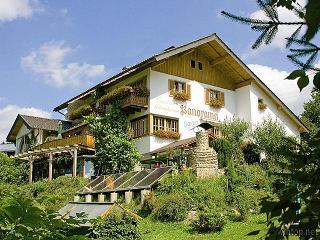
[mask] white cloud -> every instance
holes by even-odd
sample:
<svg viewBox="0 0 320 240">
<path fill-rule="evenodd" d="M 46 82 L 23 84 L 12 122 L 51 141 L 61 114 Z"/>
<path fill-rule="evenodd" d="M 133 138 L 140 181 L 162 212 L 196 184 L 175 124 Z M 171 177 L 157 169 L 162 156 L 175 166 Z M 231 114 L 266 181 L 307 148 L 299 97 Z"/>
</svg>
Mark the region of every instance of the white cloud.
<svg viewBox="0 0 320 240">
<path fill-rule="evenodd" d="M 248 66 L 267 86 L 287 105 L 292 111 L 298 115 L 303 112 L 303 103 L 309 100 L 312 87 L 312 84 L 311 84 L 300 92 L 299 88 L 298 88 L 296 80 L 284 80 L 289 74 L 288 72 L 280 70 L 266 66 L 254 64 L 248 64 Z"/>
<path fill-rule="evenodd" d="M 0 142 L 5 141 L 5 140 L 14 121 L 18 114 L 21 114 L 34 116 L 47 118 L 51 118 L 52 114 L 49 112 L 39 109 L 32 107 L 20 107 L 16 105 L 8 105 L 3 108 L 0 108 Z"/>
<path fill-rule="evenodd" d="M 41 8 L 37 0 L 1 0 L 0 3 L 0 21 L 12 21 L 18 18 L 28 18 L 32 16 L 35 12 L 41 10 Z"/>
<path fill-rule="evenodd" d="M 26 56 L 22 58 L 21 63 L 23 68 L 35 74 L 40 76 L 47 84 L 58 87 L 71 86 L 75 86 L 89 80 L 94 77 L 100 76 L 105 74 L 105 65 L 93 65 L 86 63 L 70 62 L 72 63 L 65 63 L 65 58 L 77 49 L 66 47 L 62 41 L 50 41 L 42 45 L 37 49 L 32 51 Z"/>
</svg>

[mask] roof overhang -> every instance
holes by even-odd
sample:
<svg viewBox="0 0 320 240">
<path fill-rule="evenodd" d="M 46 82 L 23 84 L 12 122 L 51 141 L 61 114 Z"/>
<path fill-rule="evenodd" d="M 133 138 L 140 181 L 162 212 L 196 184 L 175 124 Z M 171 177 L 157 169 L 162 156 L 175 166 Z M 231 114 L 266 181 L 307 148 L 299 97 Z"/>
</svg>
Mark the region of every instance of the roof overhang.
<svg viewBox="0 0 320 240">
<path fill-rule="evenodd" d="M 19 131 L 23 124 L 25 124 L 28 129 L 32 129 L 31 128 L 20 115 L 21 114 L 18 114 L 8 134 L 6 138 L 6 141 L 9 142 L 14 142 L 16 141 L 16 137 Z"/>
</svg>

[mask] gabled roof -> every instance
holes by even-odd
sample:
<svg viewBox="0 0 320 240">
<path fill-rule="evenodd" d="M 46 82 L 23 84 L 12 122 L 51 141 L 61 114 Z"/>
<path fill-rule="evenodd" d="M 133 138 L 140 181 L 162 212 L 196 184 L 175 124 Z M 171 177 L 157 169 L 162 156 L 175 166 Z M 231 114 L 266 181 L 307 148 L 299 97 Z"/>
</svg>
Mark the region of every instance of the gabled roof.
<svg viewBox="0 0 320 240">
<path fill-rule="evenodd" d="M 70 122 L 57 119 L 51 119 L 32 116 L 22 115 L 18 114 L 18 115 L 14 123 L 11 128 L 7 137 L 7 141 L 10 142 L 15 141 L 16 136 L 22 125 L 24 124 L 30 129 L 41 129 L 51 131 L 57 131 L 59 124 L 60 120 L 63 124 L 65 128 L 72 124 Z"/>
<path fill-rule="evenodd" d="M 93 93 L 97 88 L 109 85 L 126 77 L 130 76 L 156 64 L 175 55 L 185 52 L 189 51 L 198 47 L 205 44 L 209 44 L 215 42 L 219 48 L 220 54 L 222 53 L 222 58 L 214 60 L 224 62 L 227 56 L 228 61 L 229 62 L 225 64 L 233 65 L 236 69 L 232 69 L 239 74 L 239 75 L 242 80 L 240 84 L 248 81 L 253 82 L 264 91 L 273 98 L 276 103 L 299 127 L 301 132 L 307 132 L 308 129 L 300 120 L 278 97 L 261 81 L 223 41 L 215 34 L 210 35 L 188 43 L 177 47 L 171 47 L 159 53 L 154 55 L 147 59 L 115 75 L 93 87 L 71 99 L 60 105 L 55 108 L 54 111 L 58 111 L 63 109 L 67 107 L 69 103 L 82 98 L 88 95 Z M 211 46 L 213 48 L 212 44 Z"/>
</svg>

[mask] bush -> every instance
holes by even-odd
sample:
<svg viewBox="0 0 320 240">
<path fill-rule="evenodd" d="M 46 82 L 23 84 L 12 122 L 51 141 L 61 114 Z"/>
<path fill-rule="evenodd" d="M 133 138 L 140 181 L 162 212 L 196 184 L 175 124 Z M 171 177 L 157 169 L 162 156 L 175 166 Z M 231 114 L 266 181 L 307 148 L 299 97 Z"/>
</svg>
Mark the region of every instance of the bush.
<svg viewBox="0 0 320 240">
<path fill-rule="evenodd" d="M 91 232 L 92 237 L 101 239 L 110 240 L 137 240 L 142 238 L 138 230 L 138 221 L 130 215 L 124 212 L 120 213 L 116 212 L 113 212 L 105 217 L 100 217 L 92 221 Z"/>
<path fill-rule="evenodd" d="M 217 177 L 201 179 L 197 179 L 195 175 L 189 171 L 185 171 L 174 176 L 168 176 L 161 180 L 158 190 L 160 194 L 166 194 L 175 193 L 179 194 L 183 196 L 185 201 L 184 204 L 187 206 L 188 210 L 197 209 L 202 210 L 208 206 L 213 207 L 226 208 L 225 198 L 226 199 L 226 177 Z"/>
<path fill-rule="evenodd" d="M 225 216 L 224 218 L 223 214 L 218 211 L 211 210 L 207 212 L 201 212 L 196 220 L 192 222 L 192 227 L 195 231 L 200 232 L 214 232 L 221 231 L 225 225 L 226 223 Z"/>
<path fill-rule="evenodd" d="M 182 195 L 173 193 L 171 194 L 165 195 L 159 198 L 159 200 L 157 204 L 157 206 L 154 211 L 155 217 L 159 220 L 163 222 L 173 222 L 182 221 L 186 218 L 188 209 L 187 208 L 184 197 Z"/>
<path fill-rule="evenodd" d="M 26 161 L 11 159 L 5 154 L 1 152 L 0 153 L 0 182 L 7 183 L 21 183 L 25 182 L 28 177 L 28 169 Z"/>
<path fill-rule="evenodd" d="M 141 207 L 141 210 L 144 215 L 149 215 L 154 209 L 156 205 L 156 201 L 155 197 L 154 192 L 149 192 L 151 193 L 146 194 L 144 200 L 144 201 Z"/>
<path fill-rule="evenodd" d="M 226 139 L 222 138 L 217 138 L 219 139 L 213 139 L 215 140 L 211 141 L 211 145 L 213 148 L 217 153 L 218 158 L 219 168 L 223 168 L 227 166 L 227 161 L 232 159 L 232 146 L 230 142 Z"/>
<path fill-rule="evenodd" d="M 252 143 L 246 143 L 242 148 L 244 156 L 245 162 L 249 164 L 258 163 L 260 162 L 260 152 L 256 144 Z"/>
<path fill-rule="evenodd" d="M 73 110 L 68 113 L 68 118 L 71 120 L 77 119 L 88 115 L 93 111 L 91 106 L 88 104 L 84 104 L 86 105 L 83 105 L 78 108 Z"/>
</svg>

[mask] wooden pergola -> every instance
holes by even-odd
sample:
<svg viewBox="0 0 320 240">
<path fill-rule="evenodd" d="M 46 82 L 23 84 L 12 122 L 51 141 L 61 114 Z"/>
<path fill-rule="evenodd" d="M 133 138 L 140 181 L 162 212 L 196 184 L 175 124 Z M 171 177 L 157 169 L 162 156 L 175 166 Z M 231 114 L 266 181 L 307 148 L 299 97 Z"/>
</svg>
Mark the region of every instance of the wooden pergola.
<svg viewBox="0 0 320 240">
<path fill-rule="evenodd" d="M 29 151 L 24 153 L 19 154 L 14 156 L 15 159 L 26 160 L 29 162 L 29 183 L 32 183 L 33 175 L 33 162 L 39 159 L 43 159 L 43 156 L 48 156 L 48 180 L 50 181 L 52 180 L 53 172 L 53 156 L 56 154 L 68 153 L 72 156 L 73 160 L 72 172 L 72 176 L 76 176 L 77 174 L 78 152 L 80 150 L 85 150 L 95 152 L 95 149 L 87 147 L 82 145 L 74 144 L 75 145 L 70 145 L 54 147 L 38 150 Z M 83 159 L 82 164 L 82 174 L 81 174 L 84 178 L 85 174 L 85 159 Z"/>
</svg>

